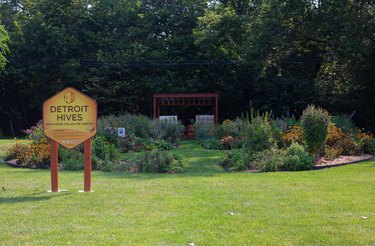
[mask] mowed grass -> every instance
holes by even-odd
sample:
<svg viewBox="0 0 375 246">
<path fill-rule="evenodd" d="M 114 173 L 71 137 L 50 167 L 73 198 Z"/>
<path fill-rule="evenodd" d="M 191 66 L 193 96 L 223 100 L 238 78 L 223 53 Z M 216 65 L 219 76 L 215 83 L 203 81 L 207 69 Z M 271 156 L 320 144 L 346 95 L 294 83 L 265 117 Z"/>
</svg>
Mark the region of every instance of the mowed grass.
<svg viewBox="0 0 375 246">
<path fill-rule="evenodd" d="M 0 158 L 3 158 L 6 154 L 7 150 L 14 144 L 16 143 L 16 140 L 10 139 L 0 139 Z"/>
<path fill-rule="evenodd" d="M 190 242 L 200 245 L 367 245 L 375 245 L 375 161 L 316 171 L 267 173 L 225 173 L 217 164 L 224 153 L 219 151 L 201 149 L 196 142 L 182 142 L 180 149 L 175 150 L 189 159 L 189 167 L 186 173 L 180 174 L 133 174 L 93 172 L 93 193 L 78 193 L 83 187 L 83 172 L 60 171 L 60 188 L 69 192 L 52 194 L 46 192 L 50 185 L 50 172 L 46 170 L 15 169 L 0 163 L 0 191 L 0 242 L 5 245 L 21 244 L 76 245 L 186 245 Z"/>
</svg>

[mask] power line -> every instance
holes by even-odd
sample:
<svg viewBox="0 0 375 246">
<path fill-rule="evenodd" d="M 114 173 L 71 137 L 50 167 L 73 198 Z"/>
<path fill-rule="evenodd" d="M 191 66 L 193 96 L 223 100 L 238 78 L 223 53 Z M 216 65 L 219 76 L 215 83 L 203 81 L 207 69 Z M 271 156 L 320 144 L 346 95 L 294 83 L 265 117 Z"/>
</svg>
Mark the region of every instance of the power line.
<svg viewBox="0 0 375 246">
<path fill-rule="evenodd" d="M 163 67 L 186 66 L 200 66 L 223 65 L 237 65 L 241 62 L 234 60 L 137 60 L 115 59 L 108 60 L 86 59 L 67 59 L 33 58 L 28 59 L 10 59 L 9 62 L 12 63 L 42 64 L 51 63 L 60 65 L 61 64 L 66 64 L 70 62 L 77 63 L 82 66 L 86 66 L 91 67 L 107 65 L 119 65 L 127 67 Z"/>
</svg>

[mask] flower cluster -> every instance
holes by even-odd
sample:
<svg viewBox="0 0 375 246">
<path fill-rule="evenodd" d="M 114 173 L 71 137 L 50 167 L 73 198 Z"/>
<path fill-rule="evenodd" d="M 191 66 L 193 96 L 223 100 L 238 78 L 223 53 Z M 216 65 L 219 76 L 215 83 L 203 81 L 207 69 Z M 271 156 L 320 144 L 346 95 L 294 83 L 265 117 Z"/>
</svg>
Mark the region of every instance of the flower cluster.
<svg viewBox="0 0 375 246">
<path fill-rule="evenodd" d="M 49 163 L 50 151 L 50 146 L 49 141 L 45 135 L 43 131 L 43 125 L 41 120 L 36 125 L 31 127 L 31 128 L 23 131 L 27 134 L 27 138 L 31 141 L 24 141 L 27 143 L 23 143 L 19 140 L 17 140 L 15 145 L 11 147 L 8 151 L 8 159 L 18 159 L 18 162 L 23 166 L 30 166 L 39 167 L 45 164 Z"/>
<path fill-rule="evenodd" d="M 294 125 L 290 127 L 289 126 L 289 130 L 283 133 L 281 137 L 281 140 L 284 146 L 288 146 L 292 144 L 292 142 L 296 142 L 300 144 L 303 144 L 303 132 L 304 132 L 302 127 L 298 125 Z"/>
<path fill-rule="evenodd" d="M 8 151 L 8 159 L 12 159 L 13 158 L 18 159 L 18 160 L 22 165 L 23 166 L 34 166 L 38 167 L 43 165 L 49 163 L 50 151 L 50 145 L 47 143 L 41 144 L 35 145 L 37 144 L 28 143 L 26 144 L 18 142 L 16 144 L 11 147 Z"/>
</svg>

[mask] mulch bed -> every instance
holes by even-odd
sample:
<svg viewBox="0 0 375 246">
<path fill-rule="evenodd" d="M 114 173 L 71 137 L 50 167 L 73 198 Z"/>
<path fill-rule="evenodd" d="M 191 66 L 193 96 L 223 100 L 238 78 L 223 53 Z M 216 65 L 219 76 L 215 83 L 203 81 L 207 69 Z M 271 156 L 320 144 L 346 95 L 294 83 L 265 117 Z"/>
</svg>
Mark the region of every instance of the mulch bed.
<svg viewBox="0 0 375 246">
<path fill-rule="evenodd" d="M 29 166 L 23 166 L 22 163 L 19 162 L 18 159 L 15 159 L 11 160 L 5 161 L 5 163 L 12 167 L 19 168 L 25 168 L 38 169 L 36 168 L 41 169 L 47 169 L 49 168 L 49 164 L 46 164 L 41 167 L 31 166 L 33 165 Z"/>
<path fill-rule="evenodd" d="M 355 164 L 360 162 L 370 160 L 374 158 L 374 156 L 373 155 L 365 154 L 364 155 L 356 156 L 341 156 L 333 160 L 330 160 L 326 158 L 323 158 L 323 157 L 318 160 L 318 164 L 315 165 L 313 169 L 321 169 L 339 166 L 351 164 Z"/>
</svg>

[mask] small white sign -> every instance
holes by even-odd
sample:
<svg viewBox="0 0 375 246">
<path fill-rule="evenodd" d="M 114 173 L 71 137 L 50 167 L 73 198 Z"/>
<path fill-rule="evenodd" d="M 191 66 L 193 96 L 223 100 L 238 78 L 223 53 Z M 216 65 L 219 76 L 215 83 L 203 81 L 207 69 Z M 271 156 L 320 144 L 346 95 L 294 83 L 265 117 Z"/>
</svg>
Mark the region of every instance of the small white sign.
<svg viewBox="0 0 375 246">
<path fill-rule="evenodd" d="M 126 128 L 118 128 L 118 132 L 116 133 L 118 133 L 118 137 L 125 137 L 126 134 L 125 129 Z"/>
</svg>

